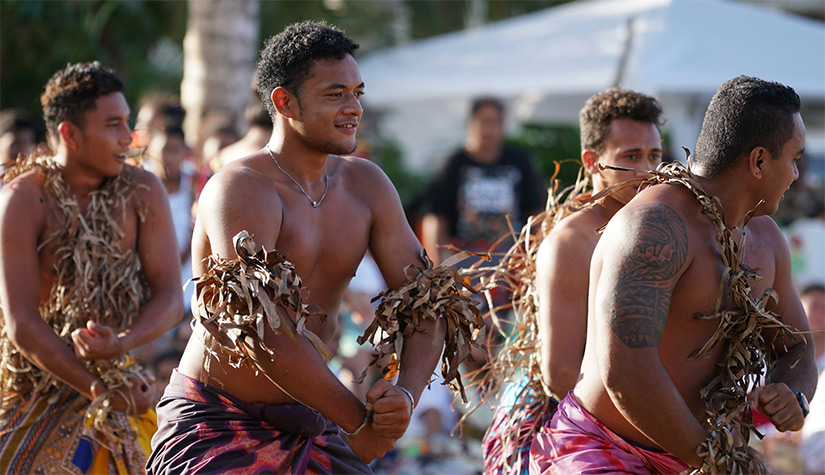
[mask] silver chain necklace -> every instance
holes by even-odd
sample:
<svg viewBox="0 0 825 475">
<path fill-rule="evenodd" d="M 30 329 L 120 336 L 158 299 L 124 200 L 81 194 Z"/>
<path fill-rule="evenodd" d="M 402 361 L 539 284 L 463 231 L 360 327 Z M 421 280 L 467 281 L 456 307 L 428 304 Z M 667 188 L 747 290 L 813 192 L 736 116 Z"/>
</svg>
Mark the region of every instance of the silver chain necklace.
<svg viewBox="0 0 825 475">
<path fill-rule="evenodd" d="M 288 178 L 298 186 L 300 190 L 307 198 L 310 202 L 313 208 L 317 208 L 321 204 L 325 197 L 327 193 L 328 189 L 328 177 L 326 167 L 326 165 L 324 169 L 324 176 L 325 186 L 324 191 L 320 199 L 316 201 L 312 199 L 308 193 L 304 189 L 300 183 L 296 180 L 280 166 L 273 153 L 267 144 L 265 147 L 269 154 L 280 171 L 285 174 Z"/>
</svg>

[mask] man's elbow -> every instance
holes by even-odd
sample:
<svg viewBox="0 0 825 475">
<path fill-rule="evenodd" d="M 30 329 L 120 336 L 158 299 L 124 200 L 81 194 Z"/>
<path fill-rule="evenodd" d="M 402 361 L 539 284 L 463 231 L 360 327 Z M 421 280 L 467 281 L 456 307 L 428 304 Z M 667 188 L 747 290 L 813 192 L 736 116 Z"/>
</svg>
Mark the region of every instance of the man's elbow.
<svg viewBox="0 0 825 475">
<path fill-rule="evenodd" d="M 179 323 L 186 316 L 185 314 L 184 298 L 182 292 L 178 289 L 170 289 L 159 296 L 166 302 L 167 314 L 168 318 L 164 318 L 162 322 L 163 330 L 165 332 L 169 330 Z"/>
<path fill-rule="evenodd" d="M 576 384 L 580 373 L 580 362 L 568 362 L 563 364 L 549 364 L 542 372 L 542 376 L 547 387 L 556 395 L 563 398 Z"/>
<path fill-rule="evenodd" d="M 610 395 L 613 400 L 622 399 L 622 395 L 632 392 L 633 389 L 639 386 L 640 380 L 639 378 L 644 376 L 635 373 L 627 369 L 621 369 L 613 367 L 601 371 L 603 383 L 606 390 Z"/>
<path fill-rule="evenodd" d="M 15 319 L 6 318 L 4 330 L 10 342 L 20 351 L 25 355 L 29 353 L 29 349 L 38 344 L 38 339 L 35 335 L 39 332 L 28 322 L 22 322 Z"/>
<path fill-rule="evenodd" d="M 177 292 L 173 294 L 172 299 L 173 300 L 171 304 L 172 308 L 172 315 L 176 315 L 180 317 L 176 319 L 169 319 L 173 320 L 170 326 L 170 330 L 173 327 L 184 318 L 186 317 L 185 313 L 184 298 L 182 292 Z"/>
</svg>

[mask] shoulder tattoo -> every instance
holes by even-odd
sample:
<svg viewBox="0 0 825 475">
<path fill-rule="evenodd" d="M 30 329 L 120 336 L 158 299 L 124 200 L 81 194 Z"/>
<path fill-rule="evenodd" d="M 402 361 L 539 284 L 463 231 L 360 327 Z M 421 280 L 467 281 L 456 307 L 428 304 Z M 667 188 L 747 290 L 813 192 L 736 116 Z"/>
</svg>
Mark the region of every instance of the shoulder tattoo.
<svg viewBox="0 0 825 475">
<path fill-rule="evenodd" d="M 685 224 L 679 215 L 670 207 L 657 203 L 630 209 L 628 219 L 632 241 L 621 262 L 614 291 L 616 296 L 613 309 L 610 313 L 611 330 L 626 346 L 633 348 L 656 347 L 660 342 L 668 316 L 671 296 L 675 282 L 687 259 L 688 240 Z"/>
</svg>

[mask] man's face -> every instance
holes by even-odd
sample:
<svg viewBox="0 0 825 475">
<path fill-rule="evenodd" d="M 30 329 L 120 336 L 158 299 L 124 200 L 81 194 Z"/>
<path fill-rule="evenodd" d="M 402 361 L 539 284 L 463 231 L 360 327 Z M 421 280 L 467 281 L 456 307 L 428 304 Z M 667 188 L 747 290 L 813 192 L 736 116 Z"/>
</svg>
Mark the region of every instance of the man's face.
<svg viewBox="0 0 825 475">
<path fill-rule="evenodd" d="M 468 137 L 469 141 L 479 144 L 480 148 L 484 150 L 496 150 L 502 144 L 504 135 L 502 114 L 496 106 L 489 104 L 480 107 L 472 117 L 468 120 L 467 129 Z"/>
<path fill-rule="evenodd" d="M 77 147 L 72 153 L 74 163 L 93 173 L 105 176 L 115 176 L 120 172 L 126 159 L 127 151 L 132 139 L 131 132 L 128 124 L 130 111 L 123 94 L 119 92 L 115 92 L 99 97 L 96 101 L 96 107 L 86 112 L 84 125 L 75 136 Z"/>
<path fill-rule="evenodd" d="M 152 168 L 163 168 L 157 175 L 163 177 L 179 177 L 181 164 L 186 156 L 187 148 L 182 136 L 173 133 L 159 132 L 152 133 L 147 150 L 147 155 L 151 161 Z"/>
<path fill-rule="evenodd" d="M 325 153 L 341 155 L 352 153 L 356 147 L 356 133 L 363 111 L 360 102 L 364 87 L 356 61 L 351 55 L 346 55 L 342 60 L 328 59 L 316 60 L 311 69 L 310 74 L 301 87 L 297 103 L 297 112 L 293 122 L 295 129 L 307 144 L 316 149 Z"/>
<path fill-rule="evenodd" d="M 761 168 L 765 177 L 763 197 L 765 204 L 758 210 L 764 214 L 771 214 L 775 212 L 789 187 L 799 176 L 797 163 L 803 155 L 805 144 L 805 127 L 800 114 L 796 113 L 793 117 L 794 129 L 792 136 L 782 147 L 779 156 L 773 156 L 766 150 L 766 158 L 762 161 Z"/>
<path fill-rule="evenodd" d="M 620 118 L 612 121 L 601 153 L 596 156 L 596 162 L 601 164 L 647 171 L 654 169 L 662 162 L 662 147 L 660 134 L 655 124 L 626 118 Z M 591 166 L 589 170 L 593 175 L 594 185 L 602 189 L 634 178 L 646 176 L 643 172 L 620 171 L 607 169 L 599 170 Z M 636 192 L 636 188 L 627 188 L 612 196 L 623 205 L 632 199 Z"/>
</svg>

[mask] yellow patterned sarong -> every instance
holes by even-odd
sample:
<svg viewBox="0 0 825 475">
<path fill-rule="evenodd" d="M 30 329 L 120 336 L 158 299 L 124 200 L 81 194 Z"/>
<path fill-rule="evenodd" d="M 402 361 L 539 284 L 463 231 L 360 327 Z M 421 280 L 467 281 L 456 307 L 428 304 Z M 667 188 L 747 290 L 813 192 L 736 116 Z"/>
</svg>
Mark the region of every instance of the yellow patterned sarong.
<svg viewBox="0 0 825 475">
<path fill-rule="evenodd" d="M 150 440 L 156 429 L 156 416 L 152 410 L 138 417 L 128 416 L 121 413 L 112 413 L 112 417 L 119 417 L 134 433 L 134 438 L 111 450 L 107 449 L 93 429 L 86 413 L 90 401 L 65 385 L 60 389 L 38 396 L 32 401 L 27 401 L 31 395 L 9 392 L 5 393 L 0 416 L 0 473 L 124 474 L 132 474 L 143 468 L 150 452 Z"/>
</svg>

